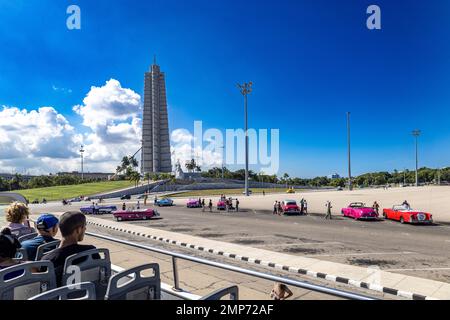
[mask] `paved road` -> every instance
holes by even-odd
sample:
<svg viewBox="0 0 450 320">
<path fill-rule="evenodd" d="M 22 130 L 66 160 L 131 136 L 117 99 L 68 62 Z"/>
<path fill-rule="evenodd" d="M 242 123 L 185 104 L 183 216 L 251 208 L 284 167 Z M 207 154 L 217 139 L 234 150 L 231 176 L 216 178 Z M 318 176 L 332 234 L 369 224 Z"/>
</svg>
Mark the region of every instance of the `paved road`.
<svg viewBox="0 0 450 320">
<path fill-rule="evenodd" d="M 251 299 L 264 300 L 269 299 L 269 293 L 273 285 L 271 281 L 261 279 L 237 273 L 186 261 L 179 260 L 178 265 L 180 285 L 186 291 L 200 295 L 205 295 L 218 289 L 233 285 L 238 285 L 240 299 Z M 130 268 L 137 265 L 150 262 L 159 264 L 162 281 L 170 285 L 174 284 L 171 257 L 133 248 L 131 251 L 128 246 L 120 245 L 89 236 L 85 238 L 86 243 L 109 249 L 113 263 L 124 268 Z M 186 254 L 193 255 L 193 250 L 177 247 L 143 238 L 99 227 L 89 226 L 89 231 L 95 233 L 106 234 L 113 237 L 149 245 L 155 247 Z M 324 280 L 318 279 L 313 283 L 381 299 L 401 299 L 401 298 L 364 289 L 356 289 L 337 283 L 330 283 Z M 330 295 L 290 286 L 293 293 L 291 300 L 316 300 L 343 299 Z M 262 272 L 268 272 L 264 267 L 250 266 L 239 261 L 234 261 L 205 253 L 198 252 L 194 255 L 210 260 L 233 265 Z M 271 270 L 271 274 L 302 280 L 311 283 L 311 279 L 304 276 L 290 274 L 284 271 Z"/>
<path fill-rule="evenodd" d="M 158 220 L 130 222 L 140 225 L 207 238 L 296 255 L 308 256 L 329 261 L 362 266 L 377 266 L 383 270 L 446 282 L 450 282 L 450 227 L 443 225 L 423 226 L 405 225 L 391 221 L 357 221 L 336 216 L 330 221 L 324 220 L 322 214 L 312 214 L 308 216 L 274 216 L 268 211 L 243 208 L 242 212 L 230 213 L 214 211 L 213 213 L 204 212 L 200 209 L 188 209 L 181 205 L 171 207 L 158 208 L 162 218 Z M 41 205 L 33 209 L 34 213 L 48 211 L 64 211 L 70 207 L 62 207 L 58 204 L 49 204 L 45 206 Z M 76 209 L 80 204 L 73 204 L 69 209 Z M 104 219 L 112 219 L 112 215 L 104 215 Z"/>
</svg>

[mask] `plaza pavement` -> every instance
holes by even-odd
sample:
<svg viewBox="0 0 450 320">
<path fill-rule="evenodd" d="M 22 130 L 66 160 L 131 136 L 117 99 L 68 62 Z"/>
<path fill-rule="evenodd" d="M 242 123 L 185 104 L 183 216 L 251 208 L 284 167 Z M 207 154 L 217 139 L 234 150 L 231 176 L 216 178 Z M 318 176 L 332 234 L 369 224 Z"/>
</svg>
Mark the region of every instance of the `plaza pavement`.
<svg viewBox="0 0 450 320">
<path fill-rule="evenodd" d="M 356 189 L 352 191 L 345 190 L 341 191 L 303 191 L 292 194 L 280 193 L 282 194 L 268 194 L 264 196 L 259 194 L 253 195 L 247 198 L 242 195 L 238 195 L 241 208 L 256 210 L 272 210 L 275 199 L 279 201 L 290 199 L 299 201 L 303 198 L 307 199 L 309 212 L 326 214 L 326 210 L 325 205 L 326 201 L 331 201 L 333 207 L 332 214 L 340 214 L 342 208 L 346 207 L 352 202 L 362 202 L 371 207 L 375 200 L 380 204 L 380 212 L 384 208 L 392 208 L 393 205 L 401 204 L 404 200 L 408 201 L 413 209 L 429 212 L 433 215 L 434 221 L 444 223 L 450 223 L 450 186 L 425 186 L 420 187 L 390 188 L 386 190 L 382 188 L 376 189 Z M 185 198 L 174 198 L 176 204 L 185 205 Z M 214 203 L 218 196 L 210 197 L 204 197 L 206 200 L 212 198 Z"/>
<path fill-rule="evenodd" d="M 113 221 L 87 216 L 88 223 L 93 226 L 118 231 L 151 239 L 204 252 L 209 252 L 214 255 L 218 255 L 260 266 L 266 266 L 272 268 L 324 279 L 336 282 L 342 282 L 357 287 L 367 288 L 379 292 L 391 293 L 397 296 L 410 299 L 450 299 L 450 284 L 442 282 L 395 273 L 381 271 L 350 265 L 320 260 L 308 257 L 296 256 L 237 244 L 229 243 L 168 231 L 120 222 Z"/>
</svg>

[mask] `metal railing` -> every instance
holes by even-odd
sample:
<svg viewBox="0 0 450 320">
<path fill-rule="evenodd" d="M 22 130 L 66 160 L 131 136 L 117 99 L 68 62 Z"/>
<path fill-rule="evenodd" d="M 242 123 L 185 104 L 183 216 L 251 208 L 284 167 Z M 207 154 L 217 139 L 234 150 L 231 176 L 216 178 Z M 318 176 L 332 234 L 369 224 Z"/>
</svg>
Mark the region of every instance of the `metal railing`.
<svg viewBox="0 0 450 320">
<path fill-rule="evenodd" d="M 179 277 L 177 263 L 178 259 L 194 262 L 200 264 L 218 268 L 251 276 L 263 279 L 286 284 L 292 286 L 309 290 L 347 299 L 358 300 L 379 300 L 376 298 L 370 297 L 341 290 L 330 288 L 324 286 L 311 284 L 306 282 L 260 272 L 222 263 L 212 261 L 170 251 L 128 241 L 119 239 L 104 235 L 88 232 L 86 232 L 86 235 L 113 242 L 165 255 L 172 257 L 172 264 L 174 284 L 173 290 L 175 291 L 182 292 L 183 290 L 179 285 Z"/>
</svg>

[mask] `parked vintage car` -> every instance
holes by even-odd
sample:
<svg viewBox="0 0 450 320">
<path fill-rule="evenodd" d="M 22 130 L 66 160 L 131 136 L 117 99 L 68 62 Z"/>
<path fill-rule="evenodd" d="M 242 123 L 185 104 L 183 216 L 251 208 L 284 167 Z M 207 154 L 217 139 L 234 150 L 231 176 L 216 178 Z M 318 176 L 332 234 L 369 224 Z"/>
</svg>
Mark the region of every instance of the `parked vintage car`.
<svg viewBox="0 0 450 320">
<path fill-rule="evenodd" d="M 109 214 L 113 212 L 113 211 L 117 211 L 117 207 L 114 205 L 91 205 L 89 206 L 84 206 L 80 208 L 80 211 L 83 213 L 88 214 L 92 214 L 96 213 L 101 214 Z"/>
<path fill-rule="evenodd" d="M 201 204 L 201 202 L 197 199 L 189 199 L 187 202 L 187 208 L 198 208 L 202 207 Z"/>
<path fill-rule="evenodd" d="M 227 209 L 226 204 L 227 203 L 223 200 L 219 200 L 217 203 L 217 210 L 225 210 Z"/>
<path fill-rule="evenodd" d="M 161 207 L 162 206 L 173 206 L 173 200 L 169 198 L 164 198 L 156 201 L 156 205 L 157 205 Z"/>
<path fill-rule="evenodd" d="M 374 209 L 370 207 L 367 207 L 364 203 L 360 202 L 352 202 L 354 203 L 350 203 L 348 207 L 344 208 L 342 208 L 341 212 L 344 217 L 350 217 L 359 220 L 374 220 L 378 219 L 378 216 Z"/>
<path fill-rule="evenodd" d="M 286 193 L 291 194 L 295 193 L 295 190 L 292 186 L 291 188 L 287 189 Z"/>
<path fill-rule="evenodd" d="M 301 214 L 301 213 L 300 209 L 295 200 L 285 200 L 281 202 L 281 206 L 283 214 L 287 215 L 292 214 Z"/>
<path fill-rule="evenodd" d="M 387 209 L 383 209 L 383 218 L 388 219 L 399 221 L 403 224 L 404 223 L 419 224 L 433 224 L 432 214 L 425 212 L 412 209 L 408 206 L 402 205 L 394 205 L 391 210 L 390 208 Z"/>
<path fill-rule="evenodd" d="M 117 221 L 138 220 L 148 220 L 154 218 L 161 216 L 160 215 L 157 210 L 156 210 L 149 208 L 148 209 L 126 210 L 121 210 L 113 212 L 114 217 Z"/>
</svg>

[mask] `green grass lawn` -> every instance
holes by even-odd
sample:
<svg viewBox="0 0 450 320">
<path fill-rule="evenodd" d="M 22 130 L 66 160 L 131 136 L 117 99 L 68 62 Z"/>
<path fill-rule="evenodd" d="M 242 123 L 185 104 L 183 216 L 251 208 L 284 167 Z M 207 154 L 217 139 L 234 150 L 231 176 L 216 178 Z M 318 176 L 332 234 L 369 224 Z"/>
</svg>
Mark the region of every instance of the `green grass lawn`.
<svg viewBox="0 0 450 320">
<path fill-rule="evenodd" d="M 87 196 L 129 187 L 134 186 L 134 182 L 126 181 L 106 181 L 104 182 L 89 183 L 76 185 L 59 186 L 44 188 L 40 188 L 23 190 L 13 191 L 21 194 L 31 202 L 37 198 L 40 202 L 44 198 L 48 201 L 53 201 L 57 200 L 68 199 L 82 195 Z"/>
<path fill-rule="evenodd" d="M 243 195 L 244 189 L 211 189 L 209 190 L 200 190 L 188 191 L 172 195 L 171 197 L 193 197 L 214 196 L 223 194 L 226 195 Z M 286 193 L 287 188 L 251 188 L 252 194 L 261 194 L 264 190 L 266 194 L 273 193 Z M 296 189 L 297 194 L 302 190 Z"/>
</svg>

